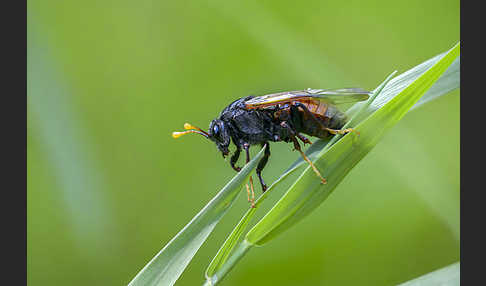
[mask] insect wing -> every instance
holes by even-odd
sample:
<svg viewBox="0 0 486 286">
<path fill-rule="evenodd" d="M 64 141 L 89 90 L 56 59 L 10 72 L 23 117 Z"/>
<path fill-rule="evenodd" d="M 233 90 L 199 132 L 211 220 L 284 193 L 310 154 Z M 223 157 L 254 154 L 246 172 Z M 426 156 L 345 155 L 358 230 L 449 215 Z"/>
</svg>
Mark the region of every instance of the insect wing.
<svg viewBox="0 0 486 286">
<path fill-rule="evenodd" d="M 336 105 L 351 103 L 367 100 L 371 94 L 370 92 L 360 88 L 343 88 L 341 89 L 315 90 L 309 89 L 307 91 L 312 94 L 312 97 L 322 101 Z"/>
<path fill-rule="evenodd" d="M 305 91 L 290 91 L 288 92 L 284 92 L 271 94 L 255 97 L 245 102 L 246 106 L 251 108 L 251 107 L 255 108 L 260 107 L 270 106 L 282 103 L 290 102 L 290 101 L 299 99 L 305 97 L 309 97 L 309 94 L 305 93 Z"/>
<path fill-rule="evenodd" d="M 265 95 L 253 98 L 245 102 L 245 103 L 248 108 L 258 108 L 270 106 L 278 104 L 288 103 L 292 101 L 296 101 L 308 99 L 316 99 L 331 104 L 336 105 L 361 101 L 369 99 L 370 92 L 360 88 L 327 89 L 328 90 L 320 89 L 310 89 L 299 91 L 291 91 Z"/>
</svg>

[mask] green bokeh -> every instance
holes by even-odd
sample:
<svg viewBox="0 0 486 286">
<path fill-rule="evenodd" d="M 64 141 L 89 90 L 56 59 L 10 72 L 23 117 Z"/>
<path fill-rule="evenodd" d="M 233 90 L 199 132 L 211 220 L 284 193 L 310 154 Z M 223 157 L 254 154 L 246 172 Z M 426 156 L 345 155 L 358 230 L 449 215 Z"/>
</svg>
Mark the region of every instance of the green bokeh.
<svg viewBox="0 0 486 286">
<path fill-rule="evenodd" d="M 393 70 L 404 71 L 452 47 L 459 39 L 459 1 L 306 1 L 247 1 L 240 3 L 225 1 L 34 1 L 28 1 L 28 279 L 29 285 L 126 285 L 138 272 L 216 193 L 235 174 L 212 144 L 195 135 L 173 140 L 169 134 L 187 122 L 204 127 L 231 101 L 241 96 L 304 88 L 331 88 L 355 86 L 373 89 Z M 455 91 L 408 114 L 349 175 L 325 203 L 295 227 L 264 247 L 252 250 L 225 279 L 222 285 L 392 285 L 408 280 L 459 260 L 459 91 Z M 198 285 L 202 283 L 204 270 L 233 226 L 249 206 L 242 194 L 233 208 L 217 227 L 176 285 Z M 271 182 L 298 156 L 288 144 L 272 144 L 272 156 L 264 173 L 267 182 Z M 264 213 L 285 189 L 284 183 L 265 203 L 259 213 Z"/>
</svg>

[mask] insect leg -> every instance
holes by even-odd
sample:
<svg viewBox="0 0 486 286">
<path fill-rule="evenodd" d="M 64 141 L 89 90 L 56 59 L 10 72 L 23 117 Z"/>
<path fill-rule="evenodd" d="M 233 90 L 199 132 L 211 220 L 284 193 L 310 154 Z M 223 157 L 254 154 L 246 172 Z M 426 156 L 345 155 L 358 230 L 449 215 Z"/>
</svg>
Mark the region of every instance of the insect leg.
<svg viewBox="0 0 486 286">
<path fill-rule="evenodd" d="M 256 169 L 256 172 L 259 178 L 261 184 L 262 190 L 262 192 L 265 192 L 267 188 L 266 184 L 265 184 L 263 179 L 261 173 L 267 162 L 270 155 L 270 148 L 268 142 L 261 144 L 265 146 L 264 155 L 260 161 Z"/>
<path fill-rule="evenodd" d="M 286 121 L 291 117 L 290 112 L 288 109 L 288 107 L 284 107 L 282 108 L 276 112 L 278 118 L 282 121 Z M 304 144 L 312 144 L 312 142 L 307 138 L 299 133 L 296 133 L 296 135 Z"/>
<path fill-rule="evenodd" d="M 307 107 L 303 104 L 299 102 L 294 102 L 293 105 L 297 107 L 301 107 L 308 116 L 309 116 L 325 130 L 334 135 L 336 134 L 340 134 L 343 135 L 352 132 L 356 132 L 358 135 L 359 137 L 359 132 L 356 131 L 351 128 L 348 128 L 340 130 L 336 130 L 325 127 L 315 116 L 312 112 L 309 111 Z"/>
<path fill-rule="evenodd" d="M 253 185 L 253 181 L 251 175 L 249 180 L 250 182 L 250 188 L 246 183 L 247 195 L 248 202 L 251 202 L 251 207 L 254 208 L 255 206 L 254 202 L 255 200 L 254 190 Z M 250 199 L 250 195 L 251 193 L 251 197 Z M 250 190 L 251 188 L 251 192 Z"/>
<path fill-rule="evenodd" d="M 250 156 L 249 149 L 250 145 L 247 143 L 243 143 L 243 146 L 242 144 L 244 151 L 245 149 L 246 155 L 246 162 L 247 164 L 250 160 Z"/>
<path fill-rule="evenodd" d="M 249 180 L 251 192 L 252 197 L 250 200 L 250 194 L 248 186 L 248 183 L 247 185 L 248 199 L 251 203 L 251 208 L 255 207 L 254 202 L 254 190 L 252 176 L 250 176 Z M 242 146 L 246 153 L 246 162 L 247 164 L 250 160 L 250 156 L 249 149 L 250 145 L 247 143 L 243 143 Z"/>
<path fill-rule="evenodd" d="M 239 146 L 237 146 L 237 148 L 235 152 L 232 156 L 230 160 L 231 167 L 236 171 L 238 172 L 242 169 L 239 167 L 235 166 L 236 163 L 240 155 L 241 147 Z"/>
<path fill-rule="evenodd" d="M 252 195 L 251 200 L 249 200 L 251 203 L 251 207 L 254 208 L 255 206 L 255 197 L 253 181 L 252 176 L 250 176 L 249 183 L 250 181 L 251 195 Z"/>
<path fill-rule="evenodd" d="M 250 189 L 248 184 L 246 184 L 247 196 L 248 203 L 249 202 L 251 202 L 250 195 Z"/>
<path fill-rule="evenodd" d="M 325 178 L 323 178 L 319 171 L 312 162 L 305 154 L 301 149 L 300 145 L 296 138 L 296 132 L 286 123 L 288 122 L 283 121 L 282 123 L 281 121 L 281 126 L 285 128 L 290 132 L 292 141 L 293 141 L 295 150 L 299 151 L 299 152 L 303 158 L 307 163 L 309 163 L 313 170 L 320 179 L 323 184 L 326 184 L 327 182 Z"/>
<path fill-rule="evenodd" d="M 296 135 L 304 144 L 305 147 L 305 144 L 312 144 L 312 142 L 307 138 L 299 133 L 296 134 Z"/>
<path fill-rule="evenodd" d="M 308 108 L 303 104 L 299 102 L 292 102 L 293 106 L 302 108 L 305 113 L 313 120 L 319 125 L 323 128 L 326 128 L 315 116 L 312 112 L 310 112 Z"/>
<path fill-rule="evenodd" d="M 339 134 L 343 135 L 351 132 L 357 132 L 359 135 L 358 131 L 353 130 L 355 129 L 349 128 L 338 130 L 327 128 L 323 128 L 326 130 L 330 133 L 336 135 L 334 134 Z"/>
</svg>

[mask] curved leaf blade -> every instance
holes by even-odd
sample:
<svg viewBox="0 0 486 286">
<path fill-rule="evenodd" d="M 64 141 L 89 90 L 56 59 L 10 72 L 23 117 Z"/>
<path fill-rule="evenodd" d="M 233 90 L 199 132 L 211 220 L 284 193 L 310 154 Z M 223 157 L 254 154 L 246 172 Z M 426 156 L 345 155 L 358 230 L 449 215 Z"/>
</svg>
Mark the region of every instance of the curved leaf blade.
<svg viewBox="0 0 486 286">
<path fill-rule="evenodd" d="M 349 172 L 378 142 L 386 131 L 395 125 L 438 79 L 459 56 L 461 47 L 457 44 L 420 76 L 400 91 L 395 90 L 395 95 L 390 90 L 388 97 L 382 96 L 378 98 L 370 105 L 369 110 L 379 108 L 370 116 L 354 128 L 361 134 L 358 139 L 352 134 L 345 136 L 339 141 L 328 149 L 323 150 L 315 163 L 323 176 L 329 181 L 324 186 L 317 180 L 311 168 L 308 167 L 277 203 L 248 233 L 245 239 L 249 244 L 261 245 L 269 241 L 299 221 L 323 202 Z M 375 102 L 380 98 L 388 101 Z"/>
<path fill-rule="evenodd" d="M 240 258 L 250 249 L 251 245 L 242 240 L 239 244 L 236 244 L 243 234 L 244 230 L 248 227 L 249 223 L 257 210 L 252 208 L 248 210 L 220 248 L 208 267 L 205 273 L 206 281 L 205 285 L 214 285 L 221 280 Z M 387 80 L 378 87 L 374 92 L 381 102 L 387 102 L 410 84 L 425 72 L 443 57 L 445 52 L 413 68 L 398 76 L 387 84 Z M 459 55 L 444 73 L 410 110 L 412 110 L 459 87 L 460 65 L 460 57 Z M 283 173 L 256 202 L 256 207 L 269 195 L 274 187 L 291 173 L 300 168 L 306 162 L 300 157 L 288 167 Z M 320 152 L 326 147 L 330 140 L 328 139 L 318 139 L 305 151 L 306 155 L 313 161 L 317 158 Z M 347 111 L 348 114 L 351 118 L 366 103 L 360 103 Z M 360 118 L 363 118 L 372 114 L 376 110 L 378 106 L 369 105 Z M 378 92 L 383 85 L 387 85 L 381 93 Z"/>
<path fill-rule="evenodd" d="M 426 274 L 424 275 L 406 282 L 398 285 L 399 286 L 451 286 L 460 285 L 460 261 L 445 267 Z"/>
<path fill-rule="evenodd" d="M 186 225 L 130 282 L 128 286 L 151 285 L 173 285 L 180 276 L 200 247 L 204 242 L 220 220 L 232 205 L 249 176 L 263 155 L 263 148 L 249 163 L 244 166 L 240 172 L 229 181 L 217 195 Z"/>
</svg>

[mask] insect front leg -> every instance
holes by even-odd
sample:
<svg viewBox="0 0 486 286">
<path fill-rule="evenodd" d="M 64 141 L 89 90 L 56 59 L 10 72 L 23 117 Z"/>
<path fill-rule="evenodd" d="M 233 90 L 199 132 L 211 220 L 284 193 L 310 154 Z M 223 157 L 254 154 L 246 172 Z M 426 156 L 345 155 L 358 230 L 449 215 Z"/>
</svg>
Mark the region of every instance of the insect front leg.
<svg viewBox="0 0 486 286">
<path fill-rule="evenodd" d="M 300 145 L 297 139 L 296 138 L 297 132 L 292 129 L 287 122 L 283 121 L 282 123 L 281 121 L 281 126 L 285 128 L 289 131 L 292 142 L 293 140 L 295 150 L 299 151 L 299 152 L 305 161 L 311 166 L 313 170 L 316 174 L 321 180 L 321 183 L 326 184 L 327 182 L 325 178 L 323 178 L 319 171 L 312 162 L 305 154 L 301 149 Z"/>
<path fill-rule="evenodd" d="M 270 155 L 270 150 L 269 143 L 267 142 L 261 145 L 265 146 L 264 155 L 260 161 L 256 169 L 256 172 L 259 178 L 261 184 L 262 190 L 262 192 L 265 192 L 267 188 L 266 184 L 265 184 L 263 179 L 261 173 L 267 162 Z"/>
<path fill-rule="evenodd" d="M 253 185 L 253 181 L 251 175 L 249 180 L 250 184 L 250 188 L 247 183 L 246 186 L 247 192 L 248 202 L 251 202 L 251 207 L 254 208 L 255 208 L 255 198 Z M 250 191 L 251 193 L 251 200 L 250 197 Z M 250 190 L 251 188 L 251 192 Z"/>
<path fill-rule="evenodd" d="M 240 146 L 237 146 L 237 148 L 235 152 L 232 156 L 230 160 L 231 167 L 236 171 L 238 172 L 242 169 L 240 167 L 236 166 L 235 165 L 238 160 L 239 156 L 240 156 L 241 148 Z"/>
<path fill-rule="evenodd" d="M 249 179 L 250 187 L 249 189 L 248 184 L 246 185 L 247 189 L 248 201 L 251 202 L 251 206 L 252 208 L 255 207 L 254 201 L 255 199 L 253 184 L 252 176 L 251 175 Z M 242 146 L 245 151 L 246 155 L 246 164 L 249 163 L 250 159 L 250 154 L 249 149 L 250 145 L 247 143 L 243 143 Z M 251 200 L 250 197 L 250 189 L 251 191 Z"/>
</svg>

